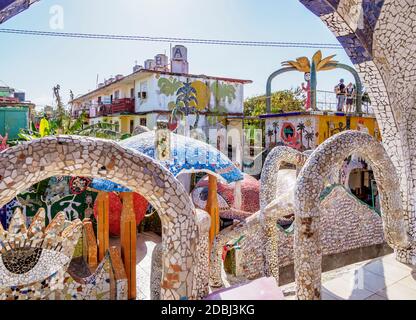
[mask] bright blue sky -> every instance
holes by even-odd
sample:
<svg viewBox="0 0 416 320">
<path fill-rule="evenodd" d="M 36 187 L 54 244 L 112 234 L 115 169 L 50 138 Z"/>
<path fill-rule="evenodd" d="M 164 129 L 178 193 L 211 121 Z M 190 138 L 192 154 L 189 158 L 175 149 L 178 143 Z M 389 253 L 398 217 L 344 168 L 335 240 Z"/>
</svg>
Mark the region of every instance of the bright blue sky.
<svg viewBox="0 0 416 320">
<path fill-rule="evenodd" d="M 296 0 L 111 0 L 41 0 L 29 9 L 2 24 L 0 28 L 9 28 L 53 31 L 49 26 L 51 5 L 61 5 L 64 10 L 64 27 L 63 32 L 102 33 L 231 40 L 279 41 L 337 43 L 336 39 L 321 21 Z M 169 43 L 134 42 L 59 38 L 0 34 L 0 80 L 13 87 L 26 91 L 27 98 L 38 104 L 52 104 L 52 88 L 57 82 L 61 85 L 64 101 L 68 99 L 70 88 L 77 95 L 95 88 L 97 73 L 100 81 L 118 73 L 125 75 L 131 73 L 135 60 L 141 65 L 145 59 L 152 58 L 158 53 L 169 52 Z M 282 61 L 305 55 L 311 57 L 316 49 L 244 47 L 187 44 L 190 73 L 249 79 L 255 82 L 246 86 L 245 97 L 264 93 L 267 76 L 279 67 Z M 318 89 L 332 91 L 341 76 L 350 82 L 351 77 L 343 71 L 321 72 L 318 78 Z M 275 81 L 273 89 L 284 89 L 298 86 L 303 80 L 302 73 L 290 73 Z M 324 56 L 337 53 L 336 60 L 352 65 L 344 50 L 323 50 Z"/>
</svg>

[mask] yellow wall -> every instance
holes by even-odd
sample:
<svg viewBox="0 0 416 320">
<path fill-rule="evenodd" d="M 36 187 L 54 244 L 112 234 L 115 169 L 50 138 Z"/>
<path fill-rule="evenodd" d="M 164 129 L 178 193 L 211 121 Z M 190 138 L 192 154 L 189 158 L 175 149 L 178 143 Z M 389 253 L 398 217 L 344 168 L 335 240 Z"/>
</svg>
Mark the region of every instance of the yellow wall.
<svg viewBox="0 0 416 320">
<path fill-rule="evenodd" d="M 318 142 L 320 144 L 330 137 L 336 134 L 345 130 L 357 130 L 367 132 L 374 137 L 381 141 L 381 137 L 379 131 L 377 122 L 375 118 L 355 117 L 350 117 L 349 128 L 347 122 L 347 116 L 325 115 L 315 115 L 318 119 L 319 123 L 318 128 L 319 131 Z"/>
<path fill-rule="evenodd" d="M 92 124 L 100 122 L 105 123 L 110 123 L 115 124 L 117 121 L 119 125 L 119 132 L 122 134 L 130 134 L 130 121 L 133 120 L 134 122 L 134 127 L 138 126 L 140 123 L 140 119 L 142 118 L 146 118 L 145 116 L 131 115 L 121 115 L 117 116 L 107 116 L 98 118 L 90 119 L 89 123 Z"/>
</svg>

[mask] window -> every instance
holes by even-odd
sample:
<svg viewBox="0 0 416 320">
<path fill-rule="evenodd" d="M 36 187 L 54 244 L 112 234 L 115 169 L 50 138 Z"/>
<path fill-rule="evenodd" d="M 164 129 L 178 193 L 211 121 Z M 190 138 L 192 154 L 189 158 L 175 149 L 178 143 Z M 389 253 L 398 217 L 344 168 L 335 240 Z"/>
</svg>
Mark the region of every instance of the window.
<svg viewBox="0 0 416 320">
<path fill-rule="evenodd" d="M 114 92 L 114 99 L 117 100 L 120 98 L 120 92 L 121 91 L 117 90 Z"/>
<path fill-rule="evenodd" d="M 134 88 L 131 88 L 130 91 L 130 98 L 133 99 L 134 97 Z"/>
<path fill-rule="evenodd" d="M 143 126 L 147 126 L 147 122 L 146 118 L 140 118 L 140 125 Z"/>
<path fill-rule="evenodd" d="M 147 99 L 147 82 L 144 82 L 140 83 L 140 92 L 138 93 L 138 97 L 143 100 Z"/>
</svg>

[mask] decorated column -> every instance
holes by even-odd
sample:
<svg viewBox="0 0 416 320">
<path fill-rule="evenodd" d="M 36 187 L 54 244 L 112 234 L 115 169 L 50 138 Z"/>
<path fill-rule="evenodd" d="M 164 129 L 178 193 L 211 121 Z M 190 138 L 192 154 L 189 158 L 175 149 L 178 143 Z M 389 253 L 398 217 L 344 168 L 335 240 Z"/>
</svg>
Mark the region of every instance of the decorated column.
<svg viewBox="0 0 416 320">
<path fill-rule="evenodd" d="M 106 192 L 100 191 L 96 199 L 98 208 L 97 223 L 98 252 L 98 257 L 99 261 L 102 261 L 105 255 L 105 254 L 109 247 L 109 194 Z"/>
<path fill-rule="evenodd" d="M 207 211 L 211 219 L 211 225 L 209 235 L 210 245 L 211 245 L 216 236 L 219 232 L 220 227 L 219 216 L 219 208 L 217 194 L 217 178 L 213 175 L 209 174 L 208 191 L 208 195 L 206 211 Z"/>
<path fill-rule="evenodd" d="M 126 193 L 122 193 L 123 207 L 121 215 L 121 219 L 120 223 L 121 231 L 120 237 L 121 245 L 121 251 L 127 277 L 128 281 L 128 299 L 136 299 L 136 238 L 137 236 L 136 221 L 133 204 L 133 193 L 129 192 L 124 192 Z"/>
</svg>

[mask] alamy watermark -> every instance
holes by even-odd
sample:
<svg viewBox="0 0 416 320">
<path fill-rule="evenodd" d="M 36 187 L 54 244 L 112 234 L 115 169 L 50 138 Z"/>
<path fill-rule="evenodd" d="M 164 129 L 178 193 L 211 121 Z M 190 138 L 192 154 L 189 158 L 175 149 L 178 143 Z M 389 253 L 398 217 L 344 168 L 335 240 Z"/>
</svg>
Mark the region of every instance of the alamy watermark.
<svg viewBox="0 0 416 320">
<path fill-rule="evenodd" d="M 63 30 L 64 28 L 64 10 L 62 6 L 60 5 L 54 5 L 50 7 L 49 12 L 51 16 L 49 20 L 49 27 L 53 30 Z"/>
</svg>

